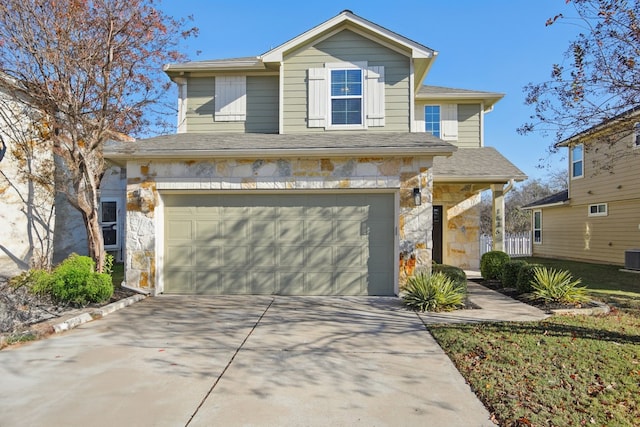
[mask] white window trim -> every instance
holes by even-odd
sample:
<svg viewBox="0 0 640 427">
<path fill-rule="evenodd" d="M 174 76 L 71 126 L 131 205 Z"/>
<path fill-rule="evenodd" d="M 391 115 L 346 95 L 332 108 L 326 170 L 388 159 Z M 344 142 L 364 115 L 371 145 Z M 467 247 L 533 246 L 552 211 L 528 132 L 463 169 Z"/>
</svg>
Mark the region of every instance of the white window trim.
<svg viewBox="0 0 640 427">
<path fill-rule="evenodd" d="M 608 216 L 608 204 L 606 203 L 598 203 L 596 204 L 590 204 L 588 207 L 588 216 L 591 217 L 599 217 Z M 597 211 L 599 206 L 604 206 L 604 212 L 598 212 L 592 213 L 590 209 L 595 206 Z"/>
<path fill-rule="evenodd" d="M 365 86 L 366 82 L 366 78 L 367 62 L 351 62 L 347 63 L 327 63 L 325 64 L 327 84 L 326 85 L 326 98 L 327 102 L 326 115 L 326 129 L 335 130 L 366 129 L 367 127 L 366 116 L 366 90 Z M 361 101 L 361 124 L 344 124 L 336 125 L 332 124 L 332 119 L 331 102 L 333 98 L 331 94 L 331 70 L 350 70 L 357 69 L 361 71 L 362 85 L 362 93 L 360 97 Z"/>
<path fill-rule="evenodd" d="M 585 153 L 584 144 L 578 144 L 576 145 L 571 147 L 570 150 L 570 156 L 569 154 L 570 161 L 570 165 L 569 171 L 571 180 L 576 179 L 580 179 L 584 177 L 585 171 Z M 576 162 L 574 161 L 573 156 L 573 152 L 576 147 L 582 147 L 582 158 L 580 161 L 582 165 L 581 170 L 581 175 L 578 175 L 574 176 L 573 173 L 574 168 L 573 167 Z"/>
<path fill-rule="evenodd" d="M 533 211 L 532 220 L 532 241 L 534 245 L 541 245 L 543 241 L 543 234 L 542 236 L 543 230 L 543 221 L 542 210 L 535 210 Z M 537 229 L 535 227 L 535 218 L 536 214 L 540 214 L 540 227 Z M 539 231 L 540 237 L 539 241 L 536 241 L 535 235 L 536 230 L 540 230 Z"/>
</svg>

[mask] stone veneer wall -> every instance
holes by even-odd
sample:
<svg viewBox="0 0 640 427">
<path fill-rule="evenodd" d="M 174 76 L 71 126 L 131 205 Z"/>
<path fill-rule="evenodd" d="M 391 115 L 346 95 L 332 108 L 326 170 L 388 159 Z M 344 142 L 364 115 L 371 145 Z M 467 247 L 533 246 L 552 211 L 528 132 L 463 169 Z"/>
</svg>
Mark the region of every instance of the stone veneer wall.
<svg viewBox="0 0 640 427">
<path fill-rule="evenodd" d="M 446 221 L 443 231 L 443 263 L 456 266 L 465 269 L 479 269 L 480 262 L 479 245 L 481 193 L 470 184 L 435 184 L 433 190 L 433 205 L 443 205 Z"/>
<path fill-rule="evenodd" d="M 129 161 L 127 165 L 126 275 L 126 286 L 154 293 L 159 291 L 156 287 L 156 268 L 161 268 L 156 261 L 156 231 L 157 208 L 162 190 L 217 191 L 302 190 L 317 191 L 358 189 L 369 190 L 399 190 L 398 222 L 399 244 L 399 285 L 418 267 L 429 268 L 431 264 L 432 242 L 432 175 L 430 170 L 432 158 L 405 157 L 401 158 L 352 158 L 222 159 L 198 161 Z M 421 188 L 422 202 L 421 206 L 414 206 L 413 191 L 415 187 Z"/>
</svg>

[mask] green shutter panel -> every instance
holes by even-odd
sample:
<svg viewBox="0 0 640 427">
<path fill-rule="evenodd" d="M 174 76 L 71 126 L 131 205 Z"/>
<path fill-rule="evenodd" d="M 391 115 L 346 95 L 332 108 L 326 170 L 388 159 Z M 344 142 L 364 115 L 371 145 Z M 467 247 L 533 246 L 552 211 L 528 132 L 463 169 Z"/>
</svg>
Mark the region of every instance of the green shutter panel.
<svg viewBox="0 0 640 427">
<path fill-rule="evenodd" d="M 441 138 L 444 140 L 454 140 L 454 141 L 458 139 L 458 123 L 457 104 L 443 104 L 441 107 L 441 124 L 442 122 Z"/>
<path fill-rule="evenodd" d="M 327 118 L 327 100 L 328 96 L 327 85 L 327 73 L 325 68 L 312 68 L 308 70 L 308 127 L 325 127 Z"/>
<path fill-rule="evenodd" d="M 246 76 L 217 76 L 215 79 L 215 121 L 246 121 Z"/>
<path fill-rule="evenodd" d="M 370 66 L 366 71 L 366 119 L 367 127 L 383 127 L 385 124 L 385 85 L 384 66 Z"/>
</svg>

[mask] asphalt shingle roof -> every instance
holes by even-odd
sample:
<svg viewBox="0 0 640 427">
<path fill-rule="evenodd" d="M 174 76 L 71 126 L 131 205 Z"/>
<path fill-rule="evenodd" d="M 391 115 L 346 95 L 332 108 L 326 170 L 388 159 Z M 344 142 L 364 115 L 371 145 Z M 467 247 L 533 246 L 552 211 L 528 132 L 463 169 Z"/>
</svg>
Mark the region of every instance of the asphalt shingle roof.
<svg viewBox="0 0 640 427">
<path fill-rule="evenodd" d="M 523 209 L 531 208 L 548 205 L 555 204 L 563 203 L 569 200 L 568 194 L 568 190 L 564 190 L 559 192 L 543 198 L 523 206 Z"/>
<path fill-rule="evenodd" d="M 115 159 L 138 158 L 168 158 L 254 156 L 293 156 L 299 153 L 325 155 L 362 155 L 366 156 L 379 155 L 447 155 L 455 151 L 456 147 L 427 133 L 374 133 L 358 132 L 349 133 L 319 132 L 318 133 L 296 134 L 219 133 L 186 133 L 161 136 L 124 143 L 112 141 L 104 145 L 105 158 Z"/>
<path fill-rule="evenodd" d="M 451 157 L 436 157 L 434 160 L 433 172 L 434 180 L 451 181 L 463 181 L 470 180 L 495 181 L 499 182 L 513 179 L 520 181 L 527 179 L 527 176 L 518 168 L 501 154 L 494 147 L 479 147 L 477 148 L 459 148 Z"/>
</svg>

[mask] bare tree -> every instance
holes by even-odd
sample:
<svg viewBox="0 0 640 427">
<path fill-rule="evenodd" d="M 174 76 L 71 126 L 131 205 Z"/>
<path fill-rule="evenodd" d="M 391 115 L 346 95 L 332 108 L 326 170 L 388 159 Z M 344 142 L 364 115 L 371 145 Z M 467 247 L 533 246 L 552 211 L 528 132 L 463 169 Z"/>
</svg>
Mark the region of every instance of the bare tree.
<svg viewBox="0 0 640 427">
<path fill-rule="evenodd" d="M 524 89 L 526 96 L 525 104 L 535 107 L 529 123 L 524 124 L 518 131 L 524 134 L 539 130 L 542 134 L 552 133 L 555 137 L 554 144 L 583 131 L 586 137 L 599 130 L 594 128 L 605 121 L 611 125 L 607 134 L 598 134 L 598 142 L 612 144 L 633 131 L 633 125 L 638 119 L 634 113 L 640 106 L 640 2 L 636 0 L 566 0 L 568 11 L 558 14 L 547 21 L 546 26 L 564 23 L 575 25 L 581 30 L 574 40 L 570 42 L 566 51 L 564 61 L 552 65 L 550 80 L 540 83 L 530 83 Z M 549 150 L 555 153 L 555 144 Z M 610 160 L 615 160 L 616 155 L 612 155 Z"/>
<path fill-rule="evenodd" d="M 196 29 L 184 29 L 185 21 L 168 17 L 156 8 L 155 0 L 4 0 L 0 4 L 0 70 L 5 76 L 0 82 L 6 92 L 16 97 L 27 99 L 30 105 L 42 114 L 43 119 L 51 130 L 50 136 L 54 151 L 64 162 L 64 184 L 57 191 L 64 191 L 69 201 L 82 215 L 87 233 L 89 255 L 96 260 L 97 268 L 101 271 L 104 264 L 103 240 L 98 215 L 98 190 L 105 168 L 102 147 L 107 140 L 144 131 L 153 125 L 150 112 L 153 107 L 162 108 L 162 96 L 171 83 L 161 74 L 162 64 L 184 59 L 176 50 L 179 41 L 194 34 Z"/>
<path fill-rule="evenodd" d="M 563 190 L 567 188 L 566 182 L 567 172 L 562 170 L 550 171 L 545 179 L 538 179 L 528 180 L 518 185 L 507 193 L 505 201 L 505 231 L 508 233 L 521 233 L 529 231 L 531 227 L 531 216 L 530 211 L 521 209 L 525 205 Z M 489 192 L 483 194 L 480 210 L 481 212 L 481 234 L 491 234 L 492 220 L 492 205 Z"/>
</svg>

